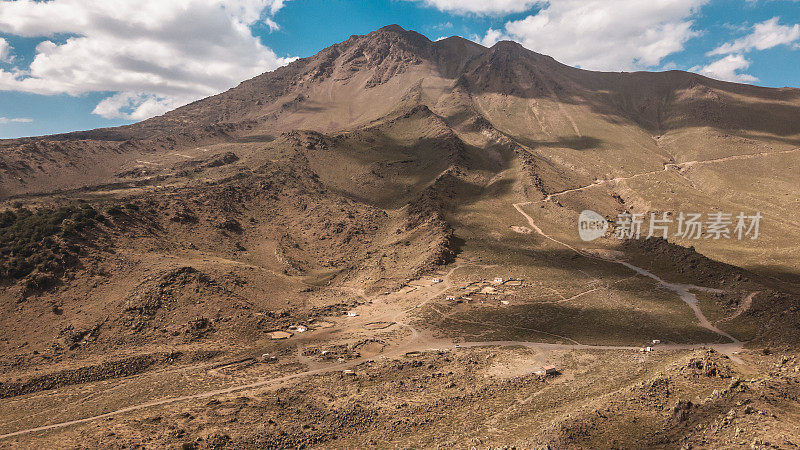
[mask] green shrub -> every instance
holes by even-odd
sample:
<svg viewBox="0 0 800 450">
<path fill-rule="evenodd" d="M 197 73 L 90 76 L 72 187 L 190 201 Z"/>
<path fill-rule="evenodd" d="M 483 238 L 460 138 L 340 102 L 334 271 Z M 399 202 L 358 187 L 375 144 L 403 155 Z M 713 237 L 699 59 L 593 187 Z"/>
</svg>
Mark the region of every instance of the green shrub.
<svg viewBox="0 0 800 450">
<path fill-rule="evenodd" d="M 121 208 L 120 207 L 115 205 L 115 206 L 108 207 L 106 210 L 106 213 L 111 216 L 118 216 L 123 214 L 123 212 Z"/>
<path fill-rule="evenodd" d="M 65 206 L 54 208 L 44 208 L 34 211 L 20 206 L 14 210 L 8 210 L 0 213 L 0 279 L 19 279 L 25 277 L 35 270 L 39 272 L 33 284 L 40 286 L 50 285 L 43 280 L 50 280 L 49 275 L 63 270 L 74 257 L 75 249 L 87 230 L 91 228 L 104 217 L 88 204 L 82 204 L 78 206 Z"/>
</svg>

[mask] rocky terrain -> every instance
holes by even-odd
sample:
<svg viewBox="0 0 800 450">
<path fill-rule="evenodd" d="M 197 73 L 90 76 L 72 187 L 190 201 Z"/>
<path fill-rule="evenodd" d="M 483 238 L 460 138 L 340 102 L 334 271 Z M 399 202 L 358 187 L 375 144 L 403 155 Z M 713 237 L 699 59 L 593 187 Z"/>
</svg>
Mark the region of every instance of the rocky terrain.
<svg viewBox="0 0 800 450">
<path fill-rule="evenodd" d="M 490 447 L 551 448 L 792 448 L 800 444 L 797 402 L 800 251 L 796 213 L 800 203 L 800 91 L 727 83 L 684 72 L 601 73 L 575 69 L 506 41 L 489 48 L 455 37 L 433 42 L 414 32 L 391 25 L 246 81 L 228 91 L 130 126 L 0 142 L 0 446 L 85 448 Z M 763 214 L 759 239 L 616 239 L 612 229 L 596 241 L 582 242 L 577 233 L 578 215 L 587 208 L 614 222 L 620 213 L 738 212 Z"/>
</svg>

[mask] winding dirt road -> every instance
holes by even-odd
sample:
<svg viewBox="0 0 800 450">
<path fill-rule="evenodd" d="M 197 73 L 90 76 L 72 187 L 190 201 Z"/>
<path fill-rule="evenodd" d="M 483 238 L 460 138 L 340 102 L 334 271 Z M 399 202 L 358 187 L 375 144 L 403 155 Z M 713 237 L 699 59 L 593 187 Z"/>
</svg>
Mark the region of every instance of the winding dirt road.
<svg viewBox="0 0 800 450">
<path fill-rule="evenodd" d="M 550 201 L 555 197 L 571 193 L 578 192 L 594 187 L 614 183 L 618 183 L 641 177 L 657 174 L 672 169 L 680 171 L 689 167 L 701 165 L 718 163 L 737 160 L 749 159 L 764 156 L 778 155 L 792 153 L 800 151 L 800 147 L 794 149 L 775 152 L 762 152 L 750 154 L 737 155 L 707 160 L 697 160 L 680 163 L 673 163 L 667 162 L 663 163 L 663 169 L 640 173 L 624 177 L 618 177 L 606 179 L 599 179 L 590 184 L 553 193 L 547 194 L 542 201 Z"/>
<path fill-rule="evenodd" d="M 728 344 L 708 343 L 685 346 L 679 345 L 661 346 L 661 348 L 685 348 L 710 347 L 729 356 L 732 360 L 741 365 L 746 363 L 735 355 L 742 350 L 743 343 L 731 335 L 714 326 L 705 316 L 699 307 L 697 297 L 689 291 L 694 290 L 710 292 L 719 292 L 719 290 L 695 285 L 670 283 L 644 269 L 619 259 L 599 256 L 583 251 L 556 239 L 544 232 L 535 222 L 532 217 L 523 210 L 522 206 L 535 202 L 523 202 L 512 205 L 526 219 L 530 227 L 543 237 L 569 249 L 582 256 L 606 261 L 612 263 L 622 265 L 639 274 L 653 279 L 665 288 L 677 294 L 693 311 L 698 321 L 699 326 L 707 329 L 729 340 Z M 733 319 L 747 310 L 757 292 L 749 295 L 735 315 L 727 320 Z"/>
<path fill-rule="evenodd" d="M 498 346 L 506 346 L 519 345 L 544 351 L 553 350 L 588 349 L 613 350 L 637 350 L 639 347 L 613 346 L 596 346 L 580 344 L 553 344 L 522 341 L 500 341 L 455 343 L 450 340 L 440 340 L 425 336 L 412 325 L 402 320 L 411 312 L 426 304 L 452 287 L 451 277 L 457 269 L 470 265 L 478 265 L 473 263 L 462 263 L 451 268 L 442 278 L 442 282 L 419 288 L 422 301 L 408 308 L 386 312 L 378 315 L 361 316 L 354 320 L 345 322 L 348 328 L 361 327 L 371 322 L 389 320 L 409 329 L 412 333 L 407 341 L 389 350 L 371 357 L 363 357 L 340 363 L 335 363 L 327 366 L 221 389 L 211 390 L 188 395 L 153 400 L 88 417 L 20 430 L 0 435 L 0 440 L 7 439 L 31 433 L 53 430 L 81 424 L 151 408 L 180 402 L 197 400 L 249 390 L 262 388 L 305 377 L 350 369 L 366 362 L 386 358 L 396 357 L 409 352 L 436 349 L 453 349 L 461 347 Z"/>
<path fill-rule="evenodd" d="M 274 385 L 304 377 L 345 370 L 379 358 L 390 358 L 412 351 L 428 350 L 432 348 L 448 349 L 485 346 L 522 346 L 543 351 L 591 349 L 600 350 L 638 350 L 640 347 L 574 344 L 554 344 L 523 341 L 497 341 L 453 343 L 452 341 L 423 338 L 421 332 L 403 320 L 412 311 L 425 305 L 452 286 L 450 279 L 454 271 L 471 263 L 455 265 L 443 277 L 443 283 L 425 287 L 424 301 L 409 308 L 378 315 L 372 315 L 353 322 L 363 325 L 370 322 L 390 320 L 410 330 L 412 335 L 406 342 L 376 356 L 358 358 L 350 361 L 245 384 L 183 396 L 166 398 L 150 401 L 89 417 L 20 430 L 0 435 L 1 440 L 37 432 L 53 430 L 103 419 L 149 408 L 180 402 L 196 400 Z M 535 202 L 521 202 L 512 205 L 526 220 L 531 229 L 541 236 L 582 256 L 622 265 L 641 275 L 652 278 L 665 288 L 676 293 L 691 307 L 701 326 L 731 341 L 727 344 L 673 344 L 659 345 L 661 349 L 677 350 L 709 347 L 728 355 L 734 362 L 744 365 L 743 361 L 735 355 L 742 349 L 742 342 L 711 324 L 697 305 L 697 299 L 689 290 L 709 290 L 709 288 L 685 284 L 669 283 L 646 270 L 621 260 L 599 256 L 576 248 L 545 233 L 521 207 Z M 598 180 L 588 185 L 548 194 L 543 201 L 549 201 L 555 197 L 609 183 L 616 183 L 673 169 L 680 170 L 690 166 L 776 154 L 782 154 L 800 151 L 800 148 L 781 152 L 733 156 L 710 160 L 679 163 L 665 163 L 663 170 L 647 172 L 626 177 Z M 734 314 L 720 321 L 733 320 L 749 308 L 757 291 L 749 295 Z M 357 292 L 363 299 L 370 300 L 361 292 Z"/>
</svg>

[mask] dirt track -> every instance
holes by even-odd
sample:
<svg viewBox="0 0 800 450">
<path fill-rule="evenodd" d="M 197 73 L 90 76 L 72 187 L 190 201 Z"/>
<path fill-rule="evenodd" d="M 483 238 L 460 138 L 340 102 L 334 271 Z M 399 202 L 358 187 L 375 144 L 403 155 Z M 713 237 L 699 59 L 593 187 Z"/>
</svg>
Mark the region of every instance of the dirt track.
<svg viewBox="0 0 800 450">
<path fill-rule="evenodd" d="M 599 346 L 580 344 L 549 344 L 524 341 L 498 341 L 454 343 L 450 341 L 432 338 L 405 321 L 405 317 L 414 310 L 423 306 L 452 286 L 451 279 L 453 273 L 458 269 L 475 263 L 462 263 L 454 266 L 443 276 L 441 283 L 419 287 L 414 296 L 419 302 L 407 308 L 398 310 L 385 296 L 372 301 L 385 309 L 380 314 L 365 314 L 347 323 L 349 328 L 357 327 L 362 328 L 368 323 L 378 321 L 391 321 L 409 330 L 412 334 L 407 341 L 376 356 L 362 358 L 283 376 L 235 386 L 223 389 L 206 391 L 184 396 L 161 399 L 130 406 L 95 416 L 31 428 L 0 435 L 1 440 L 25 434 L 71 426 L 139 410 L 173 403 L 200 399 L 269 386 L 302 377 L 343 370 L 354 367 L 367 361 L 397 356 L 410 351 L 422 351 L 434 348 L 451 349 L 458 347 L 501 346 L 523 346 L 544 351 L 588 349 L 607 350 L 638 350 L 638 347 L 618 346 Z M 512 205 L 526 220 L 531 229 L 541 236 L 584 257 L 602 260 L 625 266 L 641 275 L 650 277 L 666 288 L 678 294 L 693 310 L 700 325 L 730 340 L 730 344 L 718 344 L 714 343 L 685 345 L 678 344 L 660 345 L 659 348 L 666 350 L 680 350 L 696 348 L 711 347 L 726 354 L 739 364 L 745 363 L 735 355 L 742 349 L 742 342 L 720 330 L 710 323 L 696 304 L 696 299 L 689 289 L 708 290 L 704 287 L 668 283 L 650 272 L 624 261 L 595 255 L 576 248 L 545 233 L 521 207 L 534 202 L 521 202 Z M 550 194 L 542 201 L 548 201 L 554 197 L 608 183 L 624 181 L 632 178 L 654 174 L 662 171 L 654 171 L 621 178 L 597 181 L 589 185 Z M 665 164 L 664 171 L 672 167 L 679 169 L 687 166 L 760 156 L 765 154 L 755 154 L 730 157 L 706 161 L 694 161 L 677 164 Z M 756 292 L 749 295 L 734 315 L 722 320 L 730 320 L 747 311 Z M 361 290 L 352 290 L 363 299 L 369 300 Z M 785 153 L 800 150 L 796 149 L 779 153 Z"/>
<path fill-rule="evenodd" d="M 432 300 L 452 286 L 451 277 L 456 270 L 474 263 L 464 263 L 453 266 L 442 278 L 442 282 L 420 287 L 415 296 L 419 302 L 410 307 L 399 310 L 385 299 L 375 300 L 377 304 L 390 310 L 377 315 L 373 314 L 364 314 L 346 324 L 348 328 L 362 328 L 368 323 L 379 321 L 391 321 L 410 330 L 411 335 L 407 341 L 375 356 L 358 358 L 344 363 L 339 363 L 269 379 L 215 390 L 211 390 L 183 396 L 160 399 L 130 406 L 94 416 L 21 430 L 1 435 L 0 439 L 5 439 L 26 434 L 56 429 L 89 422 L 140 410 L 181 402 L 201 399 L 271 386 L 302 377 L 310 376 L 353 368 L 368 361 L 399 356 L 408 352 L 490 346 L 521 346 L 542 351 L 586 350 L 631 351 L 639 350 L 639 347 L 601 345 L 540 343 L 524 341 L 485 341 L 455 343 L 448 340 L 432 338 L 403 320 L 408 314 Z M 734 339 L 733 344 L 697 344 L 689 345 L 671 344 L 658 346 L 664 350 L 682 350 L 695 348 L 712 347 L 724 353 L 732 355 L 741 349 L 741 342 Z M 514 207 L 527 218 L 531 227 L 544 237 L 569 248 L 585 256 L 596 257 L 584 253 L 545 234 L 520 207 L 523 204 L 515 204 Z M 607 261 L 628 265 L 620 261 L 611 259 Z M 741 360 L 733 356 L 733 360 L 741 364 Z M 699 317 L 705 317 L 697 310 Z M 662 284 L 667 284 L 658 278 Z"/>
<path fill-rule="evenodd" d="M 556 239 L 544 232 L 522 208 L 522 206 L 533 202 L 513 203 L 514 208 L 525 217 L 530 227 L 542 236 L 549 240 L 567 248 L 582 256 L 603 260 L 613 263 L 622 265 L 641 275 L 651 278 L 667 289 L 677 294 L 693 311 L 698 320 L 699 325 L 731 341 L 731 344 L 719 344 L 711 343 L 698 345 L 701 347 L 706 346 L 715 348 L 728 355 L 731 359 L 740 364 L 745 363 L 735 355 L 742 350 L 743 343 L 734 337 L 712 325 L 697 305 L 697 298 L 688 291 L 692 289 L 703 291 L 714 290 L 709 288 L 687 284 L 680 284 L 668 283 L 656 275 L 642 268 L 618 259 L 592 255 Z M 737 311 L 737 316 L 746 310 L 752 302 L 752 297 L 757 293 L 753 293 L 747 298 L 751 301 L 744 302 L 741 311 Z M 684 346 L 671 346 L 668 348 L 692 348 Z"/>
<path fill-rule="evenodd" d="M 550 201 L 555 197 L 571 193 L 585 190 L 589 188 L 612 183 L 618 183 L 645 176 L 661 173 L 670 169 L 674 169 L 679 171 L 693 166 L 731 161 L 736 160 L 749 159 L 759 157 L 792 153 L 800 151 L 800 147 L 795 149 L 776 152 L 762 152 L 751 154 L 737 155 L 714 159 L 689 161 L 681 163 L 664 163 L 663 170 L 657 170 L 635 174 L 625 177 L 619 177 L 608 179 L 603 179 L 597 180 L 590 184 L 549 194 L 542 201 Z"/>
</svg>

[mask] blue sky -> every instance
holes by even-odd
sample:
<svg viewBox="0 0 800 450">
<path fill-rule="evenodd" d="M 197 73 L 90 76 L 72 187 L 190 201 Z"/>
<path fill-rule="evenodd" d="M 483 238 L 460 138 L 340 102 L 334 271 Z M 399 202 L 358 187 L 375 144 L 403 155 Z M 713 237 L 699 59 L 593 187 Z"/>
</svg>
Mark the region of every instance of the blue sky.
<svg viewBox="0 0 800 450">
<path fill-rule="evenodd" d="M 0 0 L 0 138 L 30 136 L 132 123 L 236 85 L 240 81 L 287 63 L 294 57 L 307 57 L 334 43 L 394 23 L 421 33 L 432 39 L 457 35 L 488 45 L 505 38 L 574 66 L 595 70 L 689 70 L 720 79 L 777 87 L 800 87 L 800 0 L 292 0 Z"/>
</svg>

